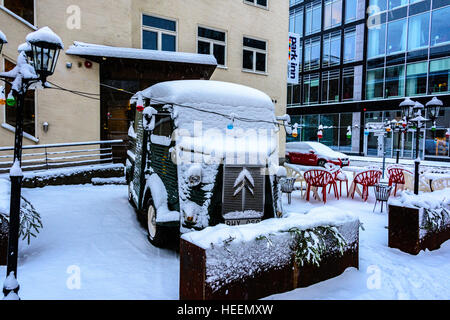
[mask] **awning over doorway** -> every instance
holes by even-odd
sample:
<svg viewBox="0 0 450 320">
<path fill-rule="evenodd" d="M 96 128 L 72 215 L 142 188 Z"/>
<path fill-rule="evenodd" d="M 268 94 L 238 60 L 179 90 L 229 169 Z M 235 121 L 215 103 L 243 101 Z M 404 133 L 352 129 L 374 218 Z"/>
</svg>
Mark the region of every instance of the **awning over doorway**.
<svg viewBox="0 0 450 320">
<path fill-rule="evenodd" d="M 65 52 L 70 55 L 76 55 L 85 57 L 89 57 L 96 61 L 96 58 L 117 58 L 137 60 L 158 61 L 181 63 L 197 64 L 217 66 L 217 61 L 213 55 L 198 54 L 192 53 L 163 51 L 142 49 L 128 48 L 107 46 L 80 42 L 76 42 Z"/>
</svg>

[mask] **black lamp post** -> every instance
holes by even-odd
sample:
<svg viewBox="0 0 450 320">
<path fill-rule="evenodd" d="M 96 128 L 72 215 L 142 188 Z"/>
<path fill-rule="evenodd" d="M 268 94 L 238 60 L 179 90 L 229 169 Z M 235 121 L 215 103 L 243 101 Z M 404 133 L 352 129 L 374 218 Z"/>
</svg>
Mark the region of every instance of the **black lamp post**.
<svg viewBox="0 0 450 320">
<path fill-rule="evenodd" d="M 60 50 L 64 48 L 61 39 L 46 26 L 28 35 L 26 40 L 30 47 L 21 45 L 19 52 L 18 62 L 16 67 L 13 71 L 5 73 L 0 73 L 0 79 L 11 85 L 13 96 L 17 102 L 16 113 L 15 143 L 14 150 L 14 164 L 10 172 L 11 186 L 11 195 L 9 225 L 8 252 L 7 261 L 7 279 L 3 291 L 6 298 L 13 290 L 17 295 L 19 288 L 17 277 L 18 239 L 19 239 L 20 219 L 21 188 L 23 175 L 20 167 L 22 156 L 23 124 L 24 100 L 26 94 L 31 85 L 40 82 L 45 87 L 46 78 L 54 72 Z M 35 74 L 30 74 L 30 62 L 31 52 L 33 53 L 32 60 L 32 64 Z"/>
<path fill-rule="evenodd" d="M 436 124 L 436 120 L 439 115 L 440 108 L 443 106 L 443 102 L 436 97 L 433 97 L 426 105 L 430 119 L 433 121 L 433 125 L 431 129 L 432 131 L 432 135 L 434 141 L 435 136 Z"/>
<path fill-rule="evenodd" d="M 407 98 L 402 102 L 401 102 L 399 106 L 400 106 L 403 121 L 402 126 L 404 130 L 403 132 L 406 132 L 406 126 L 412 115 L 412 110 L 416 103 L 409 98 Z M 399 125 L 398 141 L 398 145 L 396 159 L 396 163 L 399 164 L 400 148 L 401 140 L 402 130 Z"/>
</svg>

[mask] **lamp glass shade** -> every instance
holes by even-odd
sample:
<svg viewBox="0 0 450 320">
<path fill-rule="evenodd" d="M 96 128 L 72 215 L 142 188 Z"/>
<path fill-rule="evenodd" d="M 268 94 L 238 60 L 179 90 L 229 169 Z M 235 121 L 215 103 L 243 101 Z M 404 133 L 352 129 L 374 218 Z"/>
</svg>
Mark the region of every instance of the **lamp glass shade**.
<svg viewBox="0 0 450 320">
<path fill-rule="evenodd" d="M 3 46 L 3 43 L 0 39 L 0 54 L 1 54 Z"/>
<path fill-rule="evenodd" d="M 37 42 L 35 43 L 31 43 L 32 53 L 32 63 L 36 72 L 41 78 L 45 78 L 52 75 L 54 72 L 59 55 L 60 47 L 54 44 L 43 42 Z"/>
</svg>

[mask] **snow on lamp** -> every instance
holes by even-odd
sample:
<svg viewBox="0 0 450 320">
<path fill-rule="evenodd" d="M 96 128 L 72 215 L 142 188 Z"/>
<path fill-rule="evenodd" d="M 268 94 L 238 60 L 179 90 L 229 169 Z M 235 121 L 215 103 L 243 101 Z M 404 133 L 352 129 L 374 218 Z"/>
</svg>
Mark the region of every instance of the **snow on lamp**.
<svg viewBox="0 0 450 320">
<path fill-rule="evenodd" d="M 28 35 L 25 40 L 30 44 L 32 53 L 32 64 L 36 73 L 40 76 L 41 80 L 45 80 L 46 78 L 54 73 L 60 50 L 64 48 L 61 38 L 57 35 L 48 27 L 44 27 Z"/>
<path fill-rule="evenodd" d="M 429 114 L 431 119 L 434 121 L 439 115 L 440 108 L 443 106 L 443 102 L 436 97 L 433 97 L 426 105 Z"/>
<path fill-rule="evenodd" d="M 0 33 L 0 54 L 1 54 L 3 46 L 3 45 L 7 43 L 7 39 L 3 32 L 1 30 Z"/>
<path fill-rule="evenodd" d="M 415 102 L 410 99 L 411 98 L 407 98 L 402 102 L 400 103 L 400 107 L 402 112 L 402 116 L 407 118 L 408 119 L 412 116 L 411 112 L 413 107 L 415 106 Z"/>
</svg>

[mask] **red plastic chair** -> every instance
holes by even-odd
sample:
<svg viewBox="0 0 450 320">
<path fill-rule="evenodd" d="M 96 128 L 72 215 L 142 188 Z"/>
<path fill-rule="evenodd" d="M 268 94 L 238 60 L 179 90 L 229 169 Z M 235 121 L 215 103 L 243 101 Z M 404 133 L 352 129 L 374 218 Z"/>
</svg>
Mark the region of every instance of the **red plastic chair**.
<svg viewBox="0 0 450 320">
<path fill-rule="evenodd" d="M 333 186 L 336 199 L 339 199 L 339 195 L 337 189 L 336 181 L 334 180 L 333 175 L 329 172 L 325 170 L 318 169 L 315 169 L 304 172 L 304 178 L 307 184 L 306 196 L 306 200 L 309 201 L 311 188 L 312 187 L 322 188 L 323 201 L 326 203 L 327 187 L 330 183 Z"/>
<path fill-rule="evenodd" d="M 348 185 L 348 178 L 346 174 L 344 173 L 340 167 L 329 163 L 324 166 L 330 171 L 336 183 L 339 182 L 339 196 L 342 197 L 342 185 L 344 181 L 346 184 L 346 189 L 347 193 L 347 197 L 349 192 Z M 331 184 L 328 193 L 332 192 L 331 191 L 332 186 Z"/>
<path fill-rule="evenodd" d="M 356 175 L 353 181 L 355 185 L 353 189 L 351 194 L 353 200 L 357 185 L 357 184 L 361 184 L 363 188 L 362 193 L 362 200 L 367 201 L 369 193 L 369 187 L 374 186 L 379 183 L 379 181 L 382 175 L 382 171 L 380 170 L 367 170 L 362 172 L 361 172 Z"/>
<path fill-rule="evenodd" d="M 405 184 L 405 180 L 403 172 L 405 171 L 411 173 L 412 175 L 412 172 L 403 168 L 399 167 L 390 167 L 389 169 L 388 167 L 389 182 L 389 186 L 392 186 L 395 182 L 394 196 L 396 196 L 398 185 L 403 185 Z"/>
</svg>

